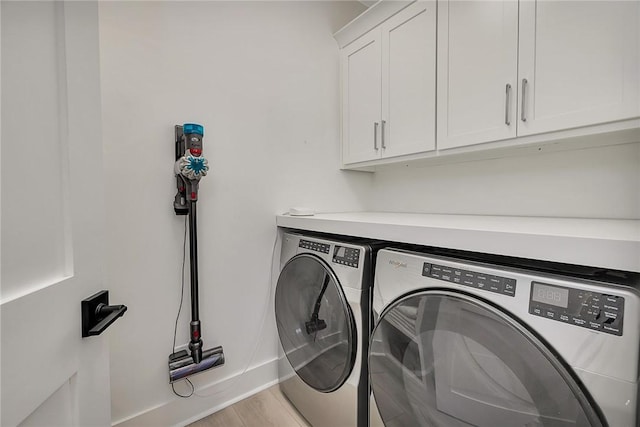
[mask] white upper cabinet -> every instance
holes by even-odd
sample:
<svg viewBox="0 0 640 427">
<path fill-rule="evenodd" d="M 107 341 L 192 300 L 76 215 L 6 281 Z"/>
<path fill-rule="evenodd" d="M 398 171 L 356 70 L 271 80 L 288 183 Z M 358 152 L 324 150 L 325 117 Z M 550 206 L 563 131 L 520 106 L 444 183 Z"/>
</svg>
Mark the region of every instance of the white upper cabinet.
<svg viewBox="0 0 640 427">
<path fill-rule="evenodd" d="M 435 92 L 436 70 L 435 63 L 436 41 L 436 28 L 435 3 L 421 2 L 402 11 L 382 24 L 382 50 L 383 54 L 382 81 L 382 104 L 381 145 L 383 158 L 435 150 Z"/>
<path fill-rule="evenodd" d="M 438 112 L 438 149 L 450 148 L 516 137 L 516 116 L 518 56 L 518 3 L 514 1 L 461 1 L 456 0 L 438 2 L 438 82 L 437 86 Z"/>
<path fill-rule="evenodd" d="M 357 40 L 342 51 L 343 112 L 343 163 L 350 163 L 361 162 L 378 158 L 380 148 L 378 140 L 381 112 L 381 52 L 380 31 L 375 29 Z"/>
<path fill-rule="evenodd" d="M 350 164 L 384 158 L 435 150 L 435 69 L 436 29 L 435 2 L 416 2 L 397 13 L 367 33 L 345 47 L 341 50 L 343 115 L 342 131 L 343 145 L 343 164 Z"/>
<path fill-rule="evenodd" d="M 530 149 L 541 144 L 552 144 L 558 149 L 637 142 L 640 128 L 640 0 L 448 0 L 404 2 L 381 0 L 334 35 L 341 49 L 342 82 L 343 166 L 355 169 L 389 163 L 467 154 L 478 158 L 512 150 Z"/>
<path fill-rule="evenodd" d="M 640 117 L 640 70 L 638 65 L 640 45 L 640 1 L 540 1 L 532 0 L 476 1 L 438 0 L 438 149 L 447 149 Z"/>
<path fill-rule="evenodd" d="M 519 79 L 520 115 L 518 119 L 518 135 L 527 135 L 626 119 L 640 116 L 640 70 L 638 66 L 640 45 L 640 1 L 541 1 L 521 0 L 520 4 L 519 67 Z"/>
</svg>

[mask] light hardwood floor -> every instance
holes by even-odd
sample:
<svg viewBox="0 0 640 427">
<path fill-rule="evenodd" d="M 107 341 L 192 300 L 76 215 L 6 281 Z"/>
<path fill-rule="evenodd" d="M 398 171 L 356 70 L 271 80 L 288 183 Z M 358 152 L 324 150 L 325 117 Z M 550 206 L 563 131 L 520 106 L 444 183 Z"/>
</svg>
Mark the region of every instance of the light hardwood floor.
<svg viewBox="0 0 640 427">
<path fill-rule="evenodd" d="M 278 384 L 198 421 L 189 425 L 188 427 L 311 427 L 281 392 Z"/>
</svg>

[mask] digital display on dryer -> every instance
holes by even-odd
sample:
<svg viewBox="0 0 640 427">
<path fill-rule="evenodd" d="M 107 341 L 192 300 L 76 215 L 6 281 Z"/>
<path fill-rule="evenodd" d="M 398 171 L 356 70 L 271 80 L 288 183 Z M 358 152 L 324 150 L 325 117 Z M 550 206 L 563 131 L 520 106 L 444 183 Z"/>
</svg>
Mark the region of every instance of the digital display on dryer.
<svg viewBox="0 0 640 427">
<path fill-rule="evenodd" d="M 533 282 L 533 289 L 531 299 L 534 301 L 543 303 L 559 307 L 566 308 L 568 307 L 569 291 L 568 289 L 551 286 L 539 283 Z"/>
</svg>

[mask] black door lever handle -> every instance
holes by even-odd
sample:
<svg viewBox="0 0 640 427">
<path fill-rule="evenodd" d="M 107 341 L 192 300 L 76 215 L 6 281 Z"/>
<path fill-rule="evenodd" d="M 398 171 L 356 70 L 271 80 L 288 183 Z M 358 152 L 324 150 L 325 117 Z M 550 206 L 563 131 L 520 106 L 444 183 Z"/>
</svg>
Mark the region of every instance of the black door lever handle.
<svg viewBox="0 0 640 427">
<path fill-rule="evenodd" d="M 99 335 L 114 322 L 118 318 L 124 315 L 127 309 L 126 305 L 110 305 L 110 306 L 101 303 L 96 309 L 96 318 L 103 318 L 97 324 L 88 331 L 89 336 Z"/>
<path fill-rule="evenodd" d="M 109 300 L 108 291 L 103 290 L 82 301 L 82 337 L 99 335 L 105 330 L 127 311 L 126 305 L 108 305 Z"/>
</svg>

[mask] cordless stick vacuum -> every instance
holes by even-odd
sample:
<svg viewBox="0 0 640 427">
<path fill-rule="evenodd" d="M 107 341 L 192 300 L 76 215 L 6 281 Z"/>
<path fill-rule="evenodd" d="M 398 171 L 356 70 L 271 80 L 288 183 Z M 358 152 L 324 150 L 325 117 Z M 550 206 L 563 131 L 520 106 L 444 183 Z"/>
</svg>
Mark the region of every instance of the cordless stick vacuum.
<svg viewBox="0 0 640 427">
<path fill-rule="evenodd" d="M 207 160 L 202 155 L 202 147 L 203 129 L 201 125 L 188 123 L 183 126 L 175 126 L 175 150 L 176 160 L 174 170 L 177 182 L 177 193 L 174 200 L 174 210 L 177 215 L 188 215 L 189 225 L 190 260 L 191 300 L 191 314 L 189 352 L 185 350 L 171 354 L 169 358 L 169 375 L 171 383 L 211 368 L 223 365 L 225 360 L 223 350 L 221 346 L 203 351 L 203 343 L 201 337 L 201 324 L 199 318 L 198 283 L 197 235 L 196 224 L 196 203 L 198 199 L 198 191 L 200 178 L 205 176 L 209 168 Z"/>
</svg>

